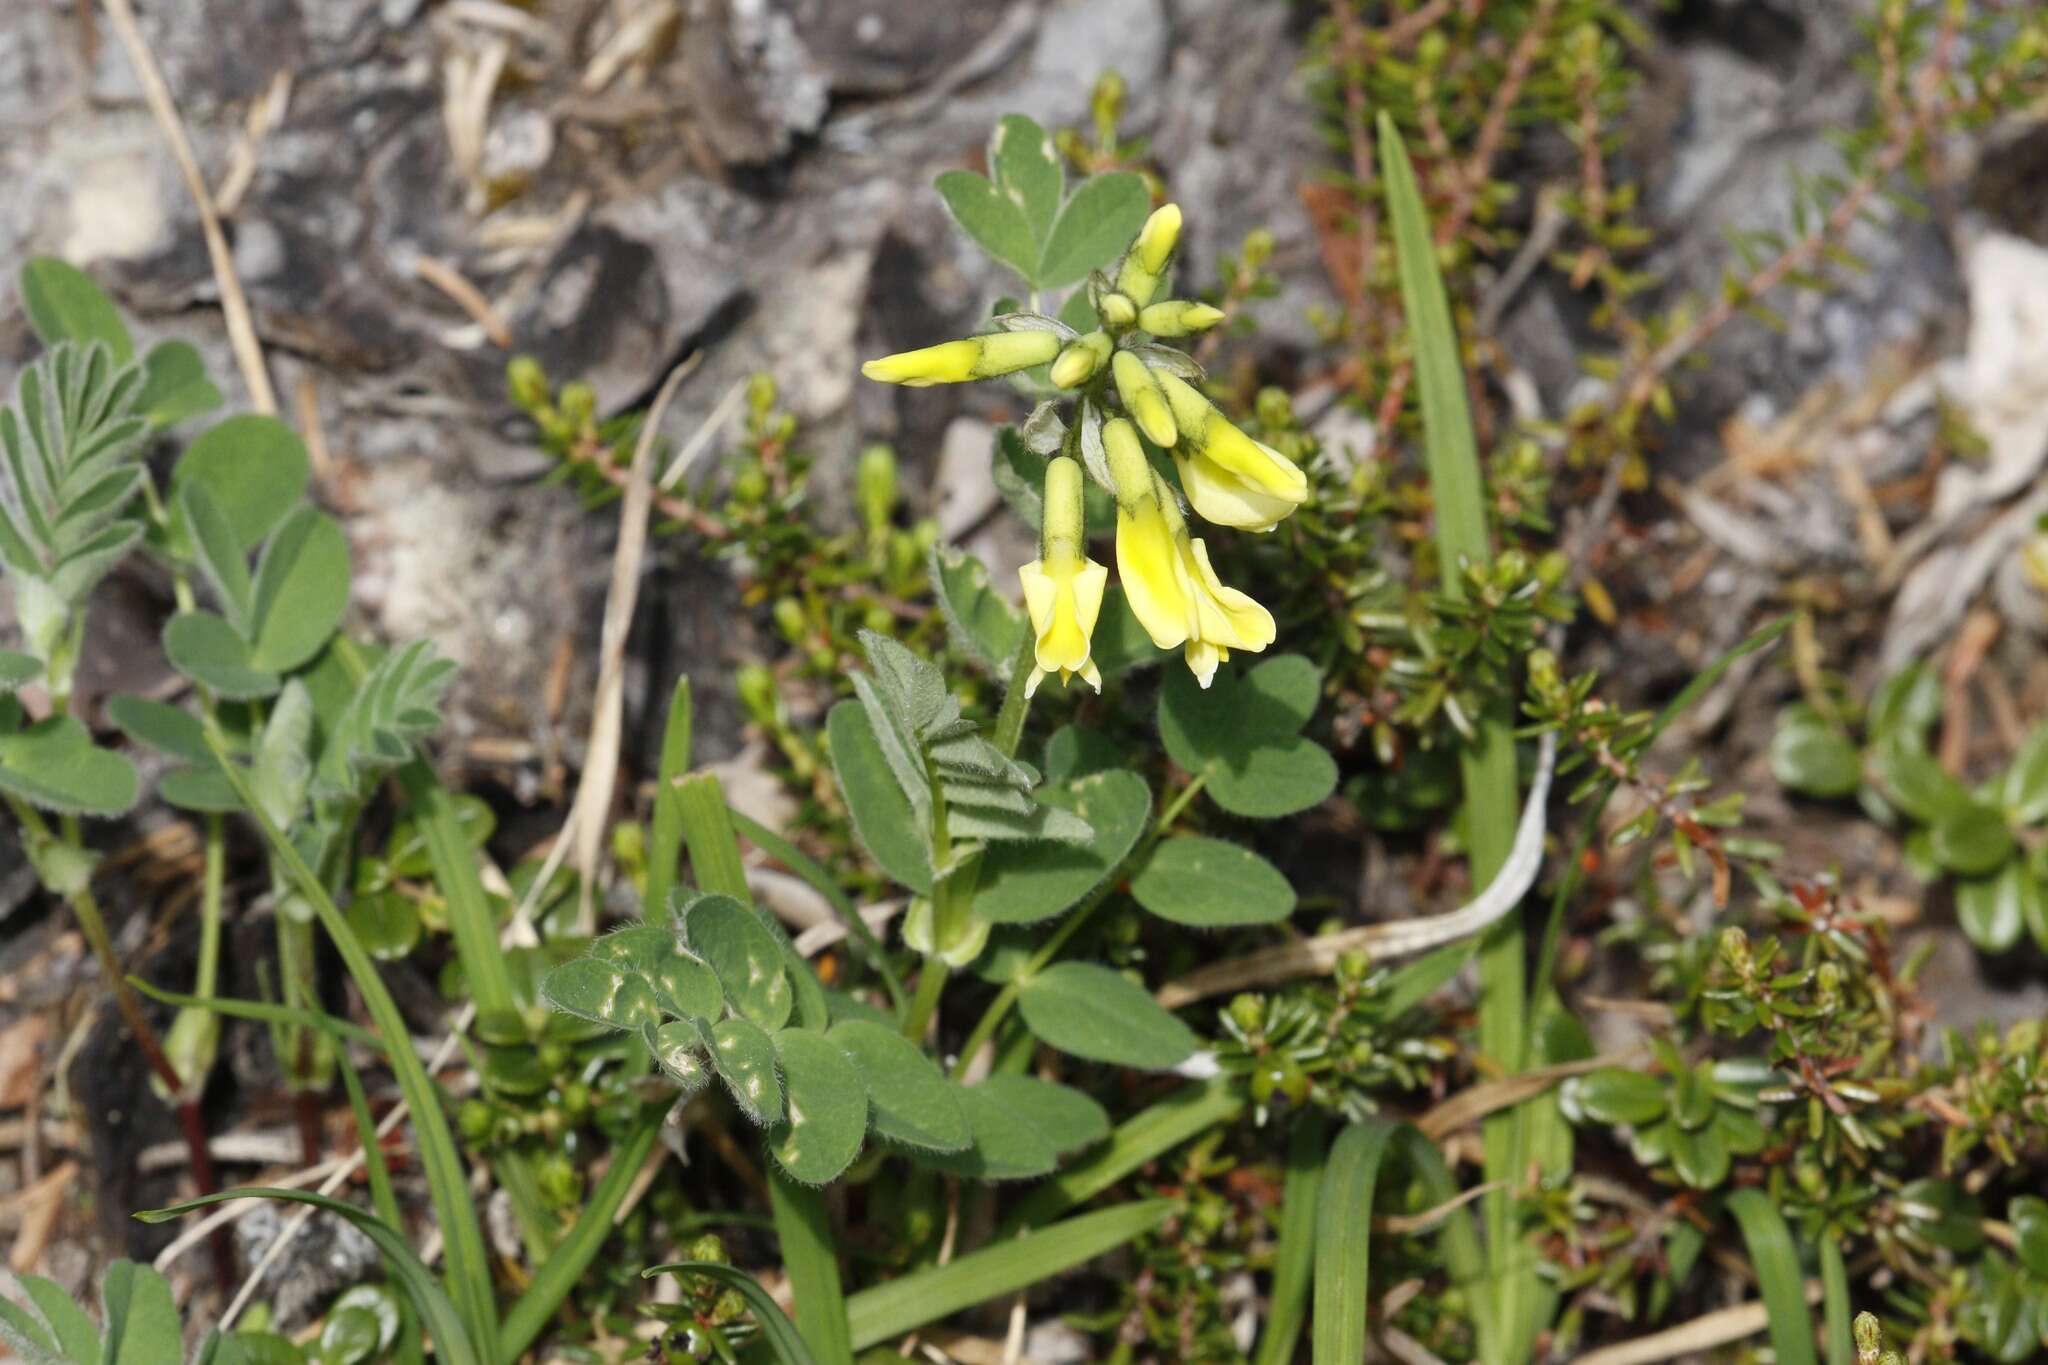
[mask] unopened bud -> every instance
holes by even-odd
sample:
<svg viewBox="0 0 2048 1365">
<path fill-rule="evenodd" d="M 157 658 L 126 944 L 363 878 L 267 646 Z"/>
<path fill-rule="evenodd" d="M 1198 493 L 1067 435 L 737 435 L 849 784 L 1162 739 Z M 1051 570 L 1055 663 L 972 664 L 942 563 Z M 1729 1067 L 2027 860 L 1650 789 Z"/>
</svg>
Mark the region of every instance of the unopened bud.
<svg viewBox="0 0 2048 1365">
<path fill-rule="evenodd" d="M 1207 330 L 1224 320 L 1224 311 L 1204 303 L 1176 300 L 1147 305 L 1138 315 L 1139 326 L 1145 331 L 1161 337 L 1179 337 Z"/>
<path fill-rule="evenodd" d="M 530 411 L 546 406 L 549 399 L 547 379 L 541 364 L 531 355 L 520 355 L 512 359 L 507 365 L 507 382 L 511 398 L 518 407 Z"/>
<path fill-rule="evenodd" d="M 1067 344 L 1053 361 L 1049 373 L 1052 383 L 1063 388 L 1076 388 L 1092 377 L 1109 358 L 1112 347 L 1111 339 L 1106 331 L 1094 330 Z"/>
<path fill-rule="evenodd" d="M 876 443 L 864 448 L 859 458 L 856 476 L 857 500 L 863 523 L 871 537 L 879 535 L 892 519 L 898 496 L 897 461 L 892 448 L 885 444 Z"/>
</svg>

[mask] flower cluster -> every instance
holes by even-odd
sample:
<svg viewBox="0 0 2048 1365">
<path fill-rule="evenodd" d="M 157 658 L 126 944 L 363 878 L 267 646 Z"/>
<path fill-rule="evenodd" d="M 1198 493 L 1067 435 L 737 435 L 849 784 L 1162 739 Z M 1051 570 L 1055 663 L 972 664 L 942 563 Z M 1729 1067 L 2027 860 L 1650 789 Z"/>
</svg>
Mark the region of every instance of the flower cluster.
<svg viewBox="0 0 2048 1365">
<path fill-rule="evenodd" d="M 1220 583 L 1204 540 L 1191 534 L 1182 501 L 1206 522 L 1241 530 L 1268 532 L 1306 500 L 1307 478 L 1288 458 L 1235 427 L 1198 387 L 1202 371 L 1188 355 L 1157 343 L 1213 328 L 1225 315 L 1211 305 L 1179 300 L 1153 301 L 1172 264 L 1182 219 L 1176 205 L 1153 211 L 1111 277 L 1097 271 L 1086 286 L 1099 327 L 1084 333 L 1039 312 L 1011 312 L 994 318 L 994 332 L 869 361 L 862 371 L 870 379 L 916 387 L 999 377 L 1046 366 L 1045 380 L 1078 398 L 1078 418 L 1069 426 L 1046 404 L 1025 425 L 1026 439 L 1047 457 L 1039 559 L 1019 570 L 1025 601 L 1037 640 L 1030 691 L 1050 672 L 1101 686 L 1089 647 L 1109 575 L 1086 554 L 1083 469 L 1116 499 L 1116 564 L 1131 610 L 1158 648 L 1183 648 L 1187 665 L 1205 688 L 1232 650 L 1262 651 L 1276 638 L 1272 615 L 1250 596 Z M 1169 455 L 1176 486 L 1147 448 Z"/>
</svg>

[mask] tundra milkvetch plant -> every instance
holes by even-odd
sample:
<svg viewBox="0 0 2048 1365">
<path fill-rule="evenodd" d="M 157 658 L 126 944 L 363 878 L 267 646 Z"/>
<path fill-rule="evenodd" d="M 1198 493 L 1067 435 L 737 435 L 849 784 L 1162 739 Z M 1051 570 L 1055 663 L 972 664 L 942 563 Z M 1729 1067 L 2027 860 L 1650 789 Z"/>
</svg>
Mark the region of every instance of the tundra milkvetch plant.
<svg viewBox="0 0 2048 1365">
<path fill-rule="evenodd" d="M 1181 504 L 1212 524 L 1256 532 L 1270 531 L 1307 499 L 1307 477 L 1288 457 L 1238 430 L 1197 387 L 1203 372 L 1192 358 L 1158 342 L 1214 327 L 1225 315 L 1210 304 L 1155 299 L 1173 264 L 1182 220 L 1178 206 L 1169 203 L 1149 215 L 1112 273 L 1092 271 L 1081 297 L 1095 326 L 1086 329 L 1030 309 L 998 312 L 991 333 L 871 360 L 862 367 L 868 378 L 915 387 L 1016 375 L 1043 366 L 1051 389 L 1076 395 L 1076 421 L 1068 425 L 1050 399 L 1025 424 L 1025 440 L 1049 459 L 1044 478 L 1040 558 L 1019 571 L 1035 641 L 1031 690 L 1050 672 L 1101 686 L 1089 649 L 1108 571 L 1086 558 L 1082 468 L 1116 500 L 1116 566 L 1132 611 L 1155 647 L 1183 649 L 1188 668 L 1205 688 L 1233 650 L 1262 652 L 1277 633 L 1270 613 L 1251 597 L 1220 582 L 1204 540 L 1191 534 Z M 1179 487 L 1163 475 L 1146 451 L 1146 443 L 1169 456 Z"/>
</svg>

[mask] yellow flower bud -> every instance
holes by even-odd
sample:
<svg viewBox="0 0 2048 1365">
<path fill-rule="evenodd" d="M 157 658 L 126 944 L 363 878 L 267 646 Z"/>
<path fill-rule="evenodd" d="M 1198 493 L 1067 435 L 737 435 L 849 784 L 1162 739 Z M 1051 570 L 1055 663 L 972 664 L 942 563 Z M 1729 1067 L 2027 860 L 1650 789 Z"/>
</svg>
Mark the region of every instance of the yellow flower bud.
<svg viewBox="0 0 2048 1365">
<path fill-rule="evenodd" d="M 1101 295 L 1096 302 L 1096 311 L 1105 327 L 1120 331 L 1129 328 L 1140 316 L 1138 308 L 1129 297 L 1120 293 L 1111 292 Z"/>
<path fill-rule="evenodd" d="M 1045 478 L 1040 558 L 1019 569 L 1020 582 L 1035 636 L 1034 667 L 1025 687 L 1028 698 L 1047 674 L 1057 672 L 1064 683 L 1077 673 L 1099 691 L 1101 682 L 1099 670 L 1090 657 L 1091 641 L 1107 580 L 1107 568 L 1085 557 L 1082 473 L 1072 458 L 1060 457 L 1050 461 Z"/>
<path fill-rule="evenodd" d="M 1268 531 L 1307 499 L 1306 475 L 1285 456 L 1237 429 L 1201 392 L 1171 373 L 1154 371 L 1155 378 L 1170 407 L 1181 439 L 1174 453 L 1187 495 L 1199 514 L 1212 523 L 1255 531 Z"/>
<path fill-rule="evenodd" d="M 1160 337 L 1178 337 L 1207 330 L 1223 320 L 1225 316 L 1222 310 L 1204 303 L 1174 300 L 1149 305 L 1138 314 L 1138 324 L 1142 330 Z"/>
<path fill-rule="evenodd" d="M 1067 344 L 1054 360 L 1049 373 L 1052 383 L 1063 388 L 1074 388 L 1086 382 L 1109 359 L 1112 343 L 1107 333 L 1096 329 Z"/>
<path fill-rule="evenodd" d="M 1159 446 L 1169 448 L 1177 442 L 1178 433 L 1167 395 L 1162 390 L 1158 376 L 1132 352 L 1119 350 L 1112 360 L 1112 374 L 1124 406 L 1146 436 Z"/>
<path fill-rule="evenodd" d="M 870 379 L 913 387 L 991 378 L 1050 362 L 1062 347 L 1058 335 L 1049 331 L 1032 330 L 1013 332 L 1000 332 L 954 341 L 864 362 L 861 372 Z"/>
<path fill-rule="evenodd" d="M 1154 211 L 1145 223 L 1120 266 L 1115 281 L 1117 291 L 1127 296 L 1140 308 L 1150 302 L 1173 257 L 1181 225 L 1181 214 L 1177 205 L 1169 203 Z"/>
</svg>

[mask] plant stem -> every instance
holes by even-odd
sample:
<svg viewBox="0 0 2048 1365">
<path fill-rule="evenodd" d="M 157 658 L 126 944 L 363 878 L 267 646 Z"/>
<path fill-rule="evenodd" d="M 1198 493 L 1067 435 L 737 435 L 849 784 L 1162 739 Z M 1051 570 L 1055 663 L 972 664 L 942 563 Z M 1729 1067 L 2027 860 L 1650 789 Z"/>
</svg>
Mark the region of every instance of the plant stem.
<svg viewBox="0 0 2048 1365">
<path fill-rule="evenodd" d="M 207 815 L 205 856 L 202 882 L 200 940 L 194 995 L 209 1000 L 216 994 L 218 982 L 218 964 L 222 931 L 225 870 L 225 834 L 223 817 L 217 813 Z"/>
<path fill-rule="evenodd" d="M 143 1012 L 140 999 L 126 977 L 86 873 L 74 885 L 61 892 L 109 984 L 120 1015 L 150 1069 L 168 1096 L 183 1095 L 184 1081 L 164 1051 L 158 1035 Z M 51 850 L 60 848 L 76 862 L 85 857 L 75 818 L 65 818 L 62 838 L 52 831 L 40 812 L 10 794 L 7 802 L 27 835 L 29 859 L 47 889 L 55 890 L 42 870 Z M 203 1118 L 196 1100 L 173 1100 L 186 1144 L 195 1187 L 201 1198 L 216 1193 L 219 1188 Z M 209 1240 L 216 1281 L 222 1293 L 227 1293 L 235 1278 L 232 1246 L 224 1226 Z"/>
<path fill-rule="evenodd" d="M 921 1042 L 936 1010 L 951 968 L 935 954 L 926 956 L 903 1027 L 904 1035 L 914 1042 Z"/>
</svg>

